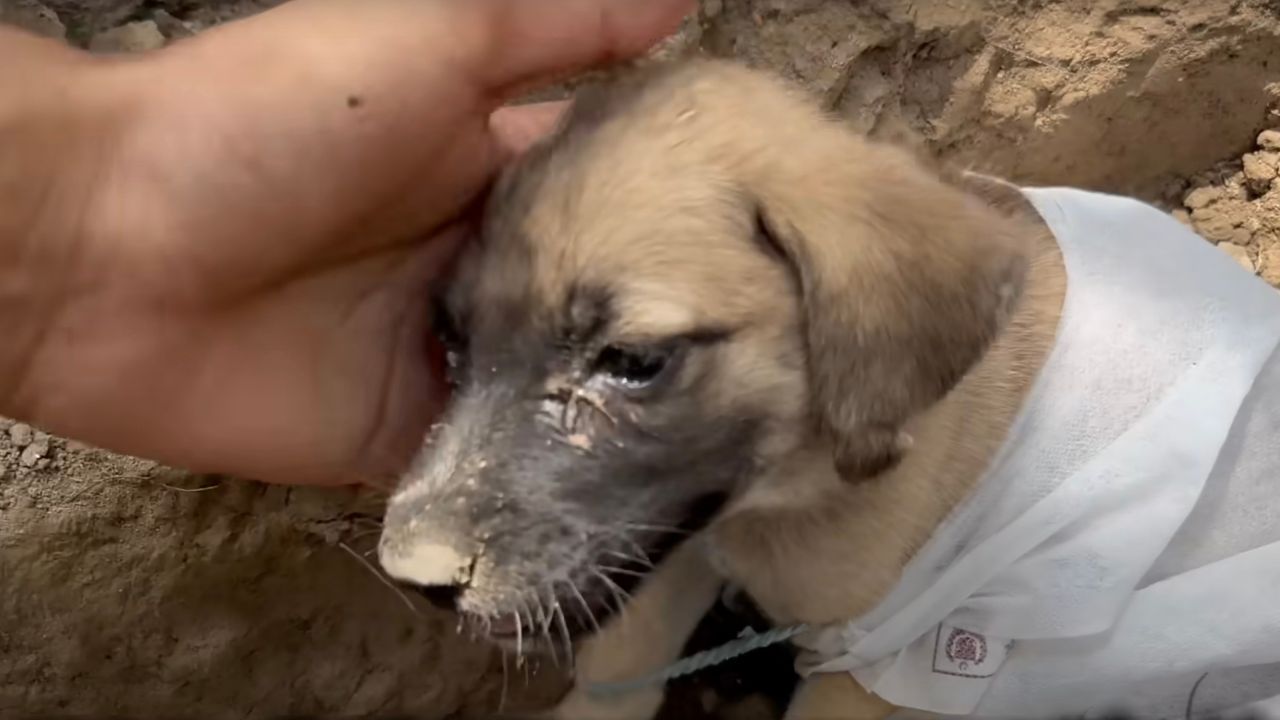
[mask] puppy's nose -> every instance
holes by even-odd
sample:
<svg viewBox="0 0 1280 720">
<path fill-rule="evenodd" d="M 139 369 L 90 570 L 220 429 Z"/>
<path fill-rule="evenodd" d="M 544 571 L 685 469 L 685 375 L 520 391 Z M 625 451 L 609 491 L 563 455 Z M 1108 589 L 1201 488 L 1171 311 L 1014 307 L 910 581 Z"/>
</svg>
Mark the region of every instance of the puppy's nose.
<svg viewBox="0 0 1280 720">
<path fill-rule="evenodd" d="M 455 597 L 459 588 L 469 583 L 474 553 L 461 550 L 451 543 L 444 543 L 425 538 L 410 537 L 395 541 L 385 532 L 379 546 L 379 561 L 386 572 L 394 579 L 426 588 L 454 589 Z"/>
</svg>

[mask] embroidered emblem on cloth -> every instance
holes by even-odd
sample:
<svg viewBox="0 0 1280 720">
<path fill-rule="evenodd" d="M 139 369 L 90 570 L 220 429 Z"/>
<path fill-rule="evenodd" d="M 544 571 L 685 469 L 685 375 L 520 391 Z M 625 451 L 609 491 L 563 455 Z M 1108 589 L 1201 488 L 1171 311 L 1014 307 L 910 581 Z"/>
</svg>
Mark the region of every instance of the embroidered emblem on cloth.
<svg viewBox="0 0 1280 720">
<path fill-rule="evenodd" d="M 992 641 L 982 634 L 964 629 L 940 625 L 935 632 L 934 660 L 932 669 L 934 673 L 969 678 L 990 678 L 1002 664 L 1011 643 Z"/>
</svg>

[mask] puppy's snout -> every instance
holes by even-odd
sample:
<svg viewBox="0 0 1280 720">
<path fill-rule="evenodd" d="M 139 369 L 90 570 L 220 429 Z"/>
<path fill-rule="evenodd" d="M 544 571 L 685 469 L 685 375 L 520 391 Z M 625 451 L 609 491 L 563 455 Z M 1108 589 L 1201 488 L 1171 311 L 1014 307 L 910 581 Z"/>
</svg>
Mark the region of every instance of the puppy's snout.
<svg viewBox="0 0 1280 720">
<path fill-rule="evenodd" d="M 479 551 L 479 545 L 471 539 L 465 527 L 460 527 L 457 519 L 429 513 L 392 512 L 390 507 L 378 550 L 380 563 L 389 576 L 399 581 L 433 589 L 430 594 L 438 595 L 433 600 L 449 606 L 454 605 L 461 590 L 469 583 Z"/>
</svg>

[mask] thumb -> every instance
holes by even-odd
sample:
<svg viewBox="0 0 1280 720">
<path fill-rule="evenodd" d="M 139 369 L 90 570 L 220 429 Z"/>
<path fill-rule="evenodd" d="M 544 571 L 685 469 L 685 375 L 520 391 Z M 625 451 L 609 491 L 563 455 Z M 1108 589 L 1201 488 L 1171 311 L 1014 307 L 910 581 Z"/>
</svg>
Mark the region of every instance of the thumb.
<svg viewBox="0 0 1280 720">
<path fill-rule="evenodd" d="M 472 45 L 476 49 L 471 72 L 487 90 L 498 96 L 508 95 L 514 89 L 545 83 L 556 77 L 639 56 L 661 39 L 674 31 L 695 6 L 694 0 L 472 0 L 466 4 L 468 19 L 481 41 Z"/>
</svg>

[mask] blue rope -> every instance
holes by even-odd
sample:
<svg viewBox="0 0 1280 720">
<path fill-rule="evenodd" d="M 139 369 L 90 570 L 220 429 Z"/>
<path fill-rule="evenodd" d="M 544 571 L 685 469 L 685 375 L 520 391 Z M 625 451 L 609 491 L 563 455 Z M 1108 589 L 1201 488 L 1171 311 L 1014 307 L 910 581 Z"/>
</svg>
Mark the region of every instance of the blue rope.
<svg viewBox="0 0 1280 720">
<path fill-rule="evenodd" d="M 737 638 L 718 647 L 698 653 L 678 661 L 655 673 L 626 681 L 599 683 L 593 683 L 588 686 L 588 694 L 598 696 L 622 694 L 653 685 L 662 685 L 674 678 L 685 676 L 763 648 L 786 641 L 807 630 L 808 625 L 801 624 L 788 627 L 774 629 L 761 633 L 755 633 L 749 628 L 744 628 Z"/>
</svg>

